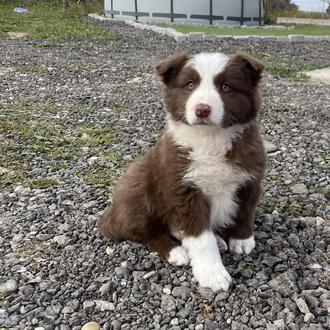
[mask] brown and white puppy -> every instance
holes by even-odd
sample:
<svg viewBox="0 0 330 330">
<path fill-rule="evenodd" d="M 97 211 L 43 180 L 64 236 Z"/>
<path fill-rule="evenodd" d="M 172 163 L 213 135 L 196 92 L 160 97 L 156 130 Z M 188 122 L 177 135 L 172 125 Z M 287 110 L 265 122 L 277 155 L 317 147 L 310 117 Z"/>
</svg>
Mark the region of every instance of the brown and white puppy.
<svg viewBox="0 0 330 330">
<path fill-rule="evenodd" d="M 99 224 L 99 231 L 108 238 L 116 240 L 131 240 L 144 244 L 174 265 L 191 264 L 194 275 L 201 285 L 215 290 L 228 290 L 231 278 L 223 265 L 219 251 L 218 244 L 224 247 L 228 241 L 230 251 L 249 254 L 255 246 L 253 231 L 254 214 L 257 205 L 266 164 L 266 155 L 257 125 L 256 119 L 260 106 L 260 96 L 258 86 L 264 66 L 258 61 L 240 52 L 230 57 L 219 53 L 205 53 L 189 56 L 183 52 L 176 56 L 165 60 L 155 67 L 165 86 L 165 101 L 167 120 L 167 128 L 157 144 L 141 158 L 130 165 L 120 181 L 112 200 L 112 204 L 106 210 Z M 216 235 L 224 238 L 217 241 Z"/>
</svg>

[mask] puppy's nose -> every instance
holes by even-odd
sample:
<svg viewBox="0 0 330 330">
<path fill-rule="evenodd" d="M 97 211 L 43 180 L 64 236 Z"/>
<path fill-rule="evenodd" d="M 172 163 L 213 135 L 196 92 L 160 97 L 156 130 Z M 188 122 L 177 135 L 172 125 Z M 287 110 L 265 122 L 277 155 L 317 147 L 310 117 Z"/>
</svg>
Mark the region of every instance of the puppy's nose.
<svg viewBox="0 0 330 330">
<path fill-rule="evenodd" d="M 204 118 L 208 117 L 211 112 L 211 109 L 209 105 L 200 103 L 196 106 L 195 111 L 196 116 L 200 118 Z"/>
</svg>

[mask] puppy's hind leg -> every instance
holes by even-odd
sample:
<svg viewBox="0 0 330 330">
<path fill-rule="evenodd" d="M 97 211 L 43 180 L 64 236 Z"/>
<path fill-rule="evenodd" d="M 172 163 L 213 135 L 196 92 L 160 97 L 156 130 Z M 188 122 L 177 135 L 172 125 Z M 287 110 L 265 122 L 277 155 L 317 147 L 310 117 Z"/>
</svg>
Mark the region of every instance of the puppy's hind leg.
<svg viewBox="0 0 330 330">
<path fill-rule="evenodd" d="M 171 236 L 167 228 L 161 227 L 156 228 L 152 228 L 149 233 L 148 237 L 146 237 L 143 243 L 148 246 L 149 249 L 158 253 L 162 258 L 166 260 L 170 263 L 177 266 L 186 265 L 189 263 L 188 253 L 187 253 L 186 249 L 181 246 L 180 243 Z"/>
</svg>

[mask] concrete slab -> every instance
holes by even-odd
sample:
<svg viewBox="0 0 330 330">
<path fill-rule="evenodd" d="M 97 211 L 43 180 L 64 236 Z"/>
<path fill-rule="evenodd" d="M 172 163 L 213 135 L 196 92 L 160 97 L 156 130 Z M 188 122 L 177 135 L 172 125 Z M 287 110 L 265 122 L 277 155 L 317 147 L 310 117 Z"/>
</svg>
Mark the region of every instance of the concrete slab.
<svg viewBox="0 0 330 330">
<path fill-rule="evenodd" d="M 320 69 L 311 71 L 301 72 L 304 74 L 309 77 L 310 77 L 310 80 L 314 82 L 324 83 L 325 84 L 330 85 L 330 67 L 328 68 Z"/>
</svg>

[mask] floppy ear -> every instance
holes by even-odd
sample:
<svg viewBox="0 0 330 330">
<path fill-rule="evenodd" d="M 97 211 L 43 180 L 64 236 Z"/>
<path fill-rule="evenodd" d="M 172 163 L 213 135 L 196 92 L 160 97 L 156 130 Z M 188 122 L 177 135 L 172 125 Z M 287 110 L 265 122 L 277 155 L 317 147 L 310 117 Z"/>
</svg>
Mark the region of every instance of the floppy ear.
<svg viewBox="0 0 330 330">
<path fill-rule="evenodd" d="M 259 82 L 262 76 L 261 75 L 265 67 L 263 63 L 256 59 L 244 53 L 240 52 L 237 52 L 232 58 L 232 63 L 234 63 L 242 65 L 243 69 L 248 75 L 251 79 L 256 86 Z"/>
<path fill-rule="evenodd" d="M 167 85 L 168 85 L 172 78 L 177 74 L 178 74 L 188 60 L 189 58 L 188 54 L 185 52 L 181 52 L 176 55 L 172 57 L 170 57 L 162 61 L 155 67 L 157 73 L 166 86 Z"/>
</svg>

